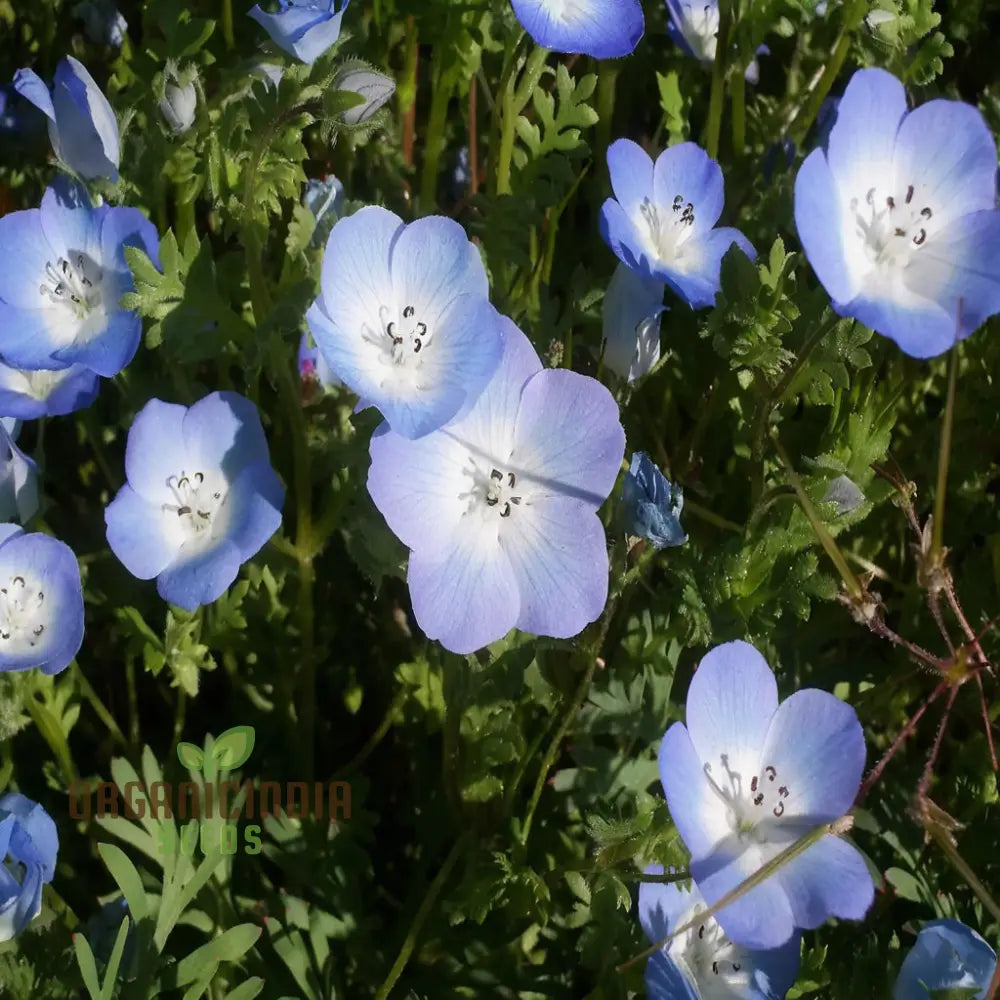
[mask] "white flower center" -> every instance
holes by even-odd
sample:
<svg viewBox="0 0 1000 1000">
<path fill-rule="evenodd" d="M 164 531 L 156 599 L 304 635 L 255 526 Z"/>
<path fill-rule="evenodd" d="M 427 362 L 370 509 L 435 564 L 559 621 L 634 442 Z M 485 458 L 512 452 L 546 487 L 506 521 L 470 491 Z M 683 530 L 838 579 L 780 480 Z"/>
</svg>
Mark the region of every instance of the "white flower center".
<svg viewBox="0 0 1000 1000">
<path fill-rule="evenodd" d="M 524 495 L 524 490 L 519 486 L 517 473 L 490 466 L 484 469 L 473 457 L 469 456 L 469 465 L 464 471 L 472 480 L 471 489 L 459 494 L 459 498 L 467 502 L 466 514 L 477 510 L 484 516 L 490 516 L 490 511 L 501 518 L 509 518 L 520 505 L 531 503 Z"/>
<path fill-rule="evenodd" d="M 103 304 L 102 286 L 104 274 L 97 263 L 83 253 L 70 254 L 72 260 L 61 256 L 54 264 L 51 260 L 46 263 L 43 282 L 39 285 L 39 294 L 53 305 L 61 307 L 78 320 L 84 320 Z"/>
<path fill-rule="evenodd" d="M 382 306 L 379 311 L 381 331 L 376 333 L 366 326 L 362 332 L 365 339 L 374 344 L 380 349 L 380 361 L 384 364 L 422 368 L 423 359 L 418 357 L 432 340 L 432 333 L 416 313 L 415 307 L 408 303 L 396 314 L 387 306 Z"/>
<path fill-rule="evenodd" d="M 872 267 L 878 269 L 905 267 L 912 255 L 925 243 L 932 231 L 933 209 L 919 197 L 913 184 L 908 184 L 895 190 L 873 186 L 863 196 L 850 198 L 849 207 L 856 235 L 861 239 L 865 255 Z"/>
<path fill-rule="evenodd" d="M 684 257 L 683 245 L 691 235 L 695 219 L 695 206 L 678 193 L 669 208 L 655 205 L 646 197 L 638 208 L 647 229 L 649 247 L 659 260 L 676 262 Z"/>
<path fill-rule="evenodd" d="M 727 820 L 733 833 L 742 841 L 749 839 L 757 843 L 766 843 L 771 840 L 775 820 L 780 820 L 785 811 L 785 801 L 791 793 L 790 787 L 772 764 L 766 764 L 759 774 L 753 774 L 748 783 L 741 773 L 731 768 L 728 754 L 720 754 L 718 769 L 709 762 L 704 763 L 703 769 L 711 788 L 727 807 Z"/>
<path fill-rule="evenodd" d="M 220 512 L 227 500 L 227 485 L 221 475 L 207 477 L 200 471 L 189 474 L 182 470 L 179 475 L 173 475 L 167 478 L 166 483 L 176 502 L 172 504 L 164 503 L 161 508 L 165 515 L 176 518 L 188 540 L 208 541 L 213 535 L 213 528 L 218 526 Z"/>
<path fill-rule="evenodd" d="M 48 626 L 48 610 L 45 604 L 45 595 L 35 582 L 16 574 L 0 587 L 0 651 L 19 653 L 36 646 Z"/>
<path fill-rule="evenodd" d="M 684 972 L 704 1000 L 721 1000 L 732 997 L 736 988 L 749 986 L 752 968 L 745 951 L 731 942 L 714 918 L 709 917 L 703 923 L 696 925 L 672 940 L 667 949 L 668 954 Z M 705 908 L 699 905 L 688 911 L 679 920 L 680 927 L 691 921 Z"/>
<path fill-rule="evenodd" d="M 551 16 L 565 22 L 575 20 L 586 10 L 585 5 L 579 0 L 550 0 L 549 4 Z"/>
</svg>

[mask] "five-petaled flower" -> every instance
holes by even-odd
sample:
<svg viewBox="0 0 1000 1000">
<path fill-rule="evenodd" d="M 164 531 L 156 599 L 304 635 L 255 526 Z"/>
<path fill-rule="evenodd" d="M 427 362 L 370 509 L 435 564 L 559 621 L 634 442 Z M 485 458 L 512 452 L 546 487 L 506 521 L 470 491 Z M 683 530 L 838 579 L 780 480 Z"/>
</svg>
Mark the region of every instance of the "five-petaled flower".
<svg viewBox="0 0 1000 1000">
<path fill-rule="evenodd" d="M 668 17 L 667 28 L 668 34 L 687 54 L 707 65 L 714 63 L 717 47 L 720 15 L 718 0 L 666 0 Z M 747 68 L 744 75 L 748 82 L 756 83 L 759 77 L 759 67 L 755 58 Z M 761 46 L 758 52 L 768 52 L 766 46 Z"/>
<path fill-rule="evenodd" d="M 797 932 L 781 947 L 764 951 L 752 951 L 734 944 L 713 916 L 694 922 L 707 907 L 697 887 L 683 888 L 677 883 L 644 882 L 640 885 L 638 906 L 641 925 L 650 941 L 656 943 L 672 938 L 649 958 L 645 974 L 648 1000 L 697 1000 L 702 997 L 723 1000 L 782 1000 L 798 974 L 801 937 Z M 647 869 L 646 875 L 663 875 L 663 867 L 655 864 Z M 693 924 L 688 930 L 672 936 L 687 924 Z"/>
<path fill-rule="evenodd" d="M 458 223 L 440 216 L 425 217 L 407 225 L 388 210 L 371 206 L 338 221 L 331 232 L 323 260 L 320 296 L 307 312 L 307 321 L 317 343 L 334 373 L 361 397 L 362 405 L 376 405 L 394 432 L 412 439 L 438 429 L 478 395 L 497 367 L 502 349 L 502 321 L 488 301 L 488 280 L 479 253 Z"/>
<path fill-rule="evenodd" d="M 688 540 L 680 524 L 680 516 L 683 509 L 683 493 L 680 487 L 670 483 L 645 452 L 636 452 L 632 458 L 629 470 L 623 482 L 622 504 L 626 533 L 649 541 L 656 549 L 681 545 Z"/>
<path fill-rule="evenodd" d="M 634 142 L 622 138 L 608 148 L 607 158 L 615 199 L 606 200 L 600 214 L 601 235 L 622 262 L 643 276 L 665 282 L 694 309 L 713 305 L 720 286 L 721 259 L 733 243 L 753 259 L 755 251 L 745 237 L 735 228 L 714 228 L 724 204 L 724 184 L 720 166 L 694 143 L 686 142 L 667 148 L 655 162 Z"/>
<path fill-rule="evenodd" d="M 841 100 L 825 149 L 815 149 L 802 165 L 795 182 L 795 221 L 806 255 L 839 314 L 855 318 L 895 342 L 908 355 L 923 358 L 936 356 L 971 334 L 987 318 L 1000 310 L 1000 212 L 995 209 L 997 160 L 996 144 L 980 113 L 974 107 L 957 101 L 933 100 L 908 113 L 903 85 L 885 70 L 871 69 L 856 71 Z"/>
<path fill-rule="evenodd" d="M 18 671 L 37 667 L 47 674 L 57 674 L 70 663 L 81 646 L 84 632 L 84 610 L 79 566 L 73 552 L 63 543 L 45 534 L 24 532 L 18 525 L 2 524 L 0 528 L 0 671 Z"/>
<path fill-rule="evenodd" d="M 603 362 L 608 369 L 631 383 L 648 373 L 660 358 L 660 341 L 661 315 L 666 308 L 663 304 L 664 282 L 644 277 L 620 262 L 606 290 L 603 311 Z"/>
<path fill-rule="evenodd" d="M 686 725 L 677 722 L 666 732 L 659 753 L 660 776 L 675 826 L 691 853 L 690 871 L 704 898 L 713 905 L 808 832 L 847 814 L 857 794 L 865 761 L 864 737 L 854 709 L 830 694 L 816 689 L 800 689 L 779 706 L 775 676 L 757 649 L 738 640 L 715 647 L 702 660 L 687 692 Z M 745 948 L 768 949 L 783 945 L 797 928 L 812 929 L 831 916 L 861 920 L 873 901 L 874 887 L 862 854 L 843 838 L 828 832 L 757 885 L 718 912 L 717 919 L 729 937 Z"/>
<path fill-rule="evenodd" d="M 527 32 L 538 45 L 563 53 L 585 54 L 601 59 L 621 57 L 629 54 L 635 49 L 644 32 L 644 19 L 640 0 L 512 0 L 514 13 Z"/>
<path fill-rule="evenodd" d="M 120 157 L 120 141 L 117 121 L 109 102 L 84 66 L 72 56 L 68 56 L 57 65 L 52 93 L 34 70 L 20 69 L 15 76 L 14 85 L 19 93 L 42 111 L 48 119 L 49 136 L 56 156 L 70 169 L 86 179 L 106 178 L 117 182 Z"/>
<path fill-rule="evenodd" d="M 0 798 L 0 942 L 9 940 L 22 931 L 41 910 L 42 885 L 53 880 L 58 849 L 58 833 L 54 822 L 42 806 L 19 793 L 8 793 Z"/>
<path fill-rule="evenodd" d="M 316 59 L 337 42 L 340 34 L 342 18 L 350 0 L 279 0 L 280 8 L 277 13 L 269 13 L 262 10 L 257 4 L 247 13 L 264 28 L 279 47 L 307 64 L 312 64 Z"/>
<path fill-rule="evenodd" d="M 128 570 L 139 579 L 156 578 L 160 597 L 189 611 L 216 600 L 236 578 L 240 567 L 260 549 L 280 526 L 284 489 L 270 464 L 267 442 L 256 408 L 250 401 L 233 392 L 213 392 L 189 408 L 153 398 L 137 415 L 129 431 L 125 461 L 127 481 L 106 510 L 107 538 L 111 549 Z"/>
<path fill-rule="evenodd" d="M 545 370 L 526 336 L 506 319 L 503 357 L 496 374 L 474 404 L 442 429 L 411 442 L 384 425 L 372 439 L 368 491 L 394 533 L 411 549 L 407 579 L 416 621 L 426 634 L 454 652 L 470 652 L 504 636 L 511 628 L 554 637 L 571 637 L 599 616 L 607 597 L 609 567 L 604 528 L 596 512 L 613 488 L 624 451 L 624 433 L 615 401 L 605 387 L 593 379 L 565 369 Z"/>
<path fill-rule="evenodd" d="M 0 354 L 9 366 L 32 370 L 59 370 L 80 364 L 106 378 L 118 374 L 133 357 L 139 344 L 142 323 L 136 313 L 119 309 L 121 295 L 135 288 L 124 255 L 124 246 L 138 246 L 155 260 L 159 251 L 156 229 L 138 209 L 123 207 L 91 207 L 80 190 L 60 185 L 47 189 L 40 208 L 15 212 L 0 218 L 0 253 L 6 264 L 0 271 Z"/>
<path fill-rule="evenodd" d="M 915 943 L 904 960 L 893 990 L 893 1000 L 928 1000 L 939 991 L 965 996 L 967 990 L 972 1000 L 981 1000 L 985 997 L 997 965 L 997 954 L 978 933 L 959 921 L 952 919 L 940 919 L 925 923 Z"/>
</svg>

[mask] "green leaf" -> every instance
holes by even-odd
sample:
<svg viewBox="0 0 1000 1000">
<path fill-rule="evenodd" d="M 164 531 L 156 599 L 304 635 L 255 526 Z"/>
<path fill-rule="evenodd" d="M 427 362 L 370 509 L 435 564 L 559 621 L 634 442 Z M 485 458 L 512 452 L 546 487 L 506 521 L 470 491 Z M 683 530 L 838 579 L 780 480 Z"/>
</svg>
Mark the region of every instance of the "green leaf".
<svg viewBox="0 0 1000 1000">
<path fill-rule="evenodd" d="M 253 977 L 234 989 L 227 993 L 223 1000 L 251 1000 L 261 992 L 264 986 L 265 982 L 261 977 Z"/>
<path fill-rule="evenodd" d="M 191 770 L 200 771 L 204 763 L 204 751 L 194 744 L 187 742 L 180 742 L 177 747 L 177 755 L 182 765 Z"/>
<path fill-rule="evenodd" d="M 108 843 L 102 843 L 97 846 L 102 859 L 122 891 L 133 919 L 138 922 L 146 918 L 149 908 L 146 894 L 142 884 L 140 874 L 131 860 L 118 846 Z"/>
<path fill-rule="evenodd" d="M 216 738 L 212 752 L 220 770 L 232 770 L 239 767 L 248 760 L 253 750 L 255 739 L 255 732 L 253 727 L 249 725 L 240 725 L 231 728 Z"/>
<path fill-rule="evenodd" d="M 166 978 L 167 985 L 172 988 L 188 985 L 200 977 L 208 967 L 214 964 L 236 961 L 252 948 L 261 935 L 262 929 L 255 924 L 244 923 L 230 929 L 211 941 L 197 949 L 178 963 Z"/>
<path fill-rule="evenodd" d="M 102 992 L 93 953 L 86 939 L 82 933 L 73 934 L 73 942 L 78 964 L 84 984 L 93 1000 L 102 1000 Z"/>
</svg>

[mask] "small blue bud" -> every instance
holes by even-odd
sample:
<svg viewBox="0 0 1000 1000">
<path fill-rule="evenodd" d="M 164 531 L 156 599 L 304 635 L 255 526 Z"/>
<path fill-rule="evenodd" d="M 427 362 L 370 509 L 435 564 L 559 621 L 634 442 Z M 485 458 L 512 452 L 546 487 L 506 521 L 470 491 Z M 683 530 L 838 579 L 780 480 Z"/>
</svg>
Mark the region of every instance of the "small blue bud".
<svg viewBox="0 0 1000 1000">
<path fill-rule="evenodd" d="M 656 548 L 679 546 L 688 540 L 680 524 L 680 517 L 683 507 L 683 494 L 681 488 L 670 483 L 647 455 L 642 452 L 635 452 L 632 458 L 629 470 L 624 481 L 622 498 L 626 533 L 647 540 Z"/>
</svg>

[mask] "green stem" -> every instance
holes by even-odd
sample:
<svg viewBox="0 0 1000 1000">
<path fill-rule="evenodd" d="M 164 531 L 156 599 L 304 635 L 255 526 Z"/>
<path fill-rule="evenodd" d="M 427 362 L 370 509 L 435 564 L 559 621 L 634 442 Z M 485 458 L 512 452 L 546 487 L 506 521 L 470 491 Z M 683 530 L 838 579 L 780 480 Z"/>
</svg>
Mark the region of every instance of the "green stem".
<svg viewBox="0 0 1000 1000">
<path fill-rule="evenodd" d="M 114 475 L 103 445 L 101 428 L 97 422 L 94 407 L 85 409 L 81 417 L 86 437 L 91 446 L 97 464 L 111 492 L 116 493 L 121 483 L 118 477 Z"/>
<path fill-rule="evenodd" d="M 549 50 L 537 45 L 529 56 L 519 81 L 512 72 L 502 96 L 502 116 L 500 145 L 496 173 L 496 192 L 500 195 L 511 193 L 510 172 L 516 133 L 516 121 L 529 100 L 543 73 Z"/>
<path fill-rule="evenodd" d="M 229 52 L 235 48 L 234 27 L 232 5 L 232 0 L 222 0 L 221 5 L 221 16 L 222 32 L 226 48 Z"/>
<path fill-rule="evenodd" d="M 959 362 L 959 344 L 956 342 L 951 352 L 946 406 L 944 415 L 939 456 L 931 547 L 928 560 L 931 567 L 939 567 L 941 560 L 944 519 L 953 425 L 955 397 Z"/>
<path fill-rule="evenodd" d="M 140 727 L 135 670 L 135 660 L 134 656 L 129 656 L 126 662 L 126 684 L 129 714 L 129 745 L 133 752 L 138 752 L 140 740 Z"/>
<path fill-rule="evenodd" d="M 745 78 L 742 72 L 737 71 L 731 75 L 730 87 L 732 122 L 733 156 L 740 159 L 744 155 L 746 140 L 745 84 Z"/>
<path fill-rule="evenodd" d="M 127 748 L 128 742 L 114 718 L 81 670 L 75 659 L 72 665 L 73 676 L 78 688 L 83 696 L 91 705 L 115 741 Z"/>
<path fill-rule="evenodd" d="M 336 772 L 338 779 L 345 778 L 359 768 L 389 732 L 398 711 L 406 701 L 408 696 L 407 691 L 401 690 L 397 692 L 378 727 L 359 752 L 345 765 Z"/>
<path fill-rule="evenodd" d="M 386 1000 L 405 968 L 416 945 L 417 940 L 454 867 L 471 840 L 471 834 L 467 830 L 455 842 L 444 863 L 428 889 L 412 922 L 402 946 L 392 967 L 376 993 L 375 1000 Z"/>
<path fill-rule="evenodd" d="M 606 182 L 608 175 L 606 157 L 602 154 L 610 146 L 615 102 L 617 80 L 621 65 L 620 60 L 604 60 L 599 63 L 597 98 L 597 111 L 598 117 L 595 146 L 601 166 L 598 176 L 601 183 Z"/>
<path fill-rule="evenodd" d="M 696 517 L 718 527 L 741 535 L 745 533 L 745 528 L 737 523 L 721 516 L 693 501 L 685 497 L 684 504 L 684 510 L 691 513 Z"/>
<path fill-rule="evenodd" d="M 731 17 L 730 3 L 723 0 L 719 5 L 719 22 L 716 51 L 712 69 L 712 76 L 705 148 L 711 159 L 717 159 L 721 129 L 725 89 L 726 63 L 728 54 Z"/>
<path fill-rule="evenodd" d="M 195 200 L 184 200 L 182 189 L 176 185 L 174 189 L 175 199 L 175 235 L 179 246 L 184 247 L 190 234 L 196 231 Z"/>
<path fill-rule="evenodd" d="M 420 210 L 425 213 L 432 211 L 436 202 L 440 158 L 445 148 L 445 130 L 449 104 L 454 91 L 455 77 L 453 72 L 446 71 L 438 64 L 433 75 L 432 97 L 425 138 L 425 148 L 420 191 Z M 437 57 L 440 61 L 444 58 L 438 49 Z"/>
</svg>

